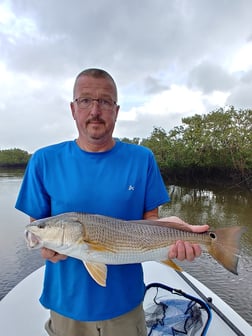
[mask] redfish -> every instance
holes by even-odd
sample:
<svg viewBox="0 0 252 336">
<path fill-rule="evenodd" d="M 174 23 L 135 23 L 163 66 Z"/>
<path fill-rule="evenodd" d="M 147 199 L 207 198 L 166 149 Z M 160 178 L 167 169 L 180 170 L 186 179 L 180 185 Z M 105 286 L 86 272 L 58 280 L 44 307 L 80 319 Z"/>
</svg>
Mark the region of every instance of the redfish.
<svg viewBox="0 0 252 336">
<path fill-rule="evenodd" d="M 107 265 L 138 263 L 146 261 L 155 261 L 162 262 L 181 271 L 181 268 L 168 258 L 168 247 L 178 240 L 187 241 L 191 243 L 197 243 L 215 259 L 228 270 L 237 275 L 237 269 L 240 246 L 240 239 L 245 228 L 237 226 L 222 228 L 214 230 L 210 230 L 203 233 L 195 233 L 188 231 L 188 227 L 184 227 L 174 222 L 146 220 L 137 220 L 127 221 L 100 215 L 73 212 L 69 212 L 35 221 L 26 226 L 26 237 L 28 248 L 36 248 L 45 247 L 53 250 L 59 253 L 82 260 L 91 277 L 102 286 L 106 286 L 107 270 Z"/>
</svg>

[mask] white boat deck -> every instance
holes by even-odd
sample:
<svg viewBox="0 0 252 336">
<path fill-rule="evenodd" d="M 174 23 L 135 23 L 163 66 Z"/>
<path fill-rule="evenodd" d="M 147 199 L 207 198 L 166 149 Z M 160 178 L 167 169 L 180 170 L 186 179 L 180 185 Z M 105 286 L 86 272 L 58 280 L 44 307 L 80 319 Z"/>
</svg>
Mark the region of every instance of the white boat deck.
<svg viewBox="0 0 252 336">
<path fill-rule="evenodd" d="M 44 268 L 42 267 L 30 275 L 22 281 L 11 291 L 6 295 L 0 303 L 0 318 L 1 334 L 5 336 L 14 336 L 18 335 L 31 336 L 37 335 L 42 336 L 48 335 L 44 330 L 44 324 L 50 313 L 42 307 L 38 300 L 41 292 Z M 153 282 L 160 282 L 166 284 L 171 287 L 182 290 L 194 296 L 198 296 L 190 286 L 175 272 L 170 268 L 164 265 L 153 262 L 147 262 L 143 264 L 146 284 Z M 252 327 L 229 306 L 209 289 L 192 277 L 185 273 L 192 283 L 203 292 L 206 297 L 211 297 L 215 306 L 224 313 L 227 318 L 240 330 L 240 335 L 248 336 L 252 336 Z M 212 336 L 230 336 L 239 335 L 229 328 L 221 318 L 213 312 L 213 318 L 209 328 L 207 335 Z"/>
</svg>

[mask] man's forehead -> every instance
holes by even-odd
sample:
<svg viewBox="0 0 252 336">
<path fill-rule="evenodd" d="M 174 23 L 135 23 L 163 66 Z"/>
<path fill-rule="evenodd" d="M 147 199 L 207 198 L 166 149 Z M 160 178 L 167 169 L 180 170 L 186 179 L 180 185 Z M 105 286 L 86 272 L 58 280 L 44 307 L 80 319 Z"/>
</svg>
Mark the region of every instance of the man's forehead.
<svg viewBox="0 0 252 336">
<path fill-rule="evenodd" d="M 106 78 L 97 78 L 89 76 L 81 76 L 77 79 L 75 87 L 76 92 L 77 91 L 83 91 L 87 92 L 93 90 L 93 89 L 98 90 L 104 92 L 108 92 L 109 90 L 109 93 L 115 94 L 115 88 L 111 80 Z"/>
<path fill-rule="evenodd" d="M 114 86 L 111 80 L 107 78 L 98 78 L 90 76 L 86 76 L 80 76 L 77 80 L 76 84 L 79 86 L 86 87 L 107 87 L 111 88 L 112 86 L 114 89 Z"/>
</svg>

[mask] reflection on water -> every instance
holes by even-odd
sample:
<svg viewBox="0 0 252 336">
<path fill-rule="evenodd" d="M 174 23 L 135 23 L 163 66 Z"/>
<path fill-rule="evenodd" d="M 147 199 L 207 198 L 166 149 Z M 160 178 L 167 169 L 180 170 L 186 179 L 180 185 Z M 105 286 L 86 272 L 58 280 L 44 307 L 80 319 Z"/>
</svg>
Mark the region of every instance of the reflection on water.
<svg viewBox="0 0 252 336">
<path fill-rule="evenodd" d="M 161 216 L 177 215 L 189 222 L 195 224 L 202 224 L 207 223 L 213 228 L 237 225 L 246 227 L 246 231 L 243 235 L 241 241 L 241 258 L 239 259 L 238 276 L 234 275 L 226 270 L 221 266 L 207 254 L 203 254 L 202 257 L 191 263 L 186 262 L 180 263 L 183 269 L 194 276 L 205 284 L 215 292 L 227 302 L 252 325 L 252 262 L 251 258 L 252 254 L 252 193 L 240 190 L 220 188 L 196 189 L 171 185 L 168 187 L 172 202 L 162 207 L 160 211 Z"/>
<path fill-rule="evenodd" d="M 0 240 L 0 299 L 2 299 L 4 295 L 20 281 L 43 263 L 39 255 L 39 251 L 32 252 L 27 249 L 24 239 L 24 227 L 28 222 L 28 217 L 20 212 L 14 209 L 16 198 L 21 182 L 23 174 L 22 170 L 17 172 L 15 171 L 10 170 L 6 171 L 0 172 L 0 227 L 1 231 Z"/>
<path fill-rule="evenodd" d="M 252 194 L 241 190 L 213 188 L 193 188 L 170 185 L 168 189 L 172 199 L 171 203 L 161 207 L 161 216 L 176 215 L 191 223 L 198 224 L 208 223 L 213 228 L 232 225 L 242 225 L 248 229 L 242 237 L 242 250 L 238 268 L 239 276 L 234 275 L 227 271 L 206 254 L 192 263 L 186 262 L 180 263 L 183 269 L 199 279 L 220 296 L 251 324 L 252 324 L 252 239 Z M 1 230 L 0 241 L 0 299 L 15 285 L 22 279 L 43 264 L 38 251 L 29 251 L 26 247 L 23 235 L 24 227 L 28 221 L 27 216 L 13 209 L 22 178 L 23 172 L 10 171 L 0 172 L 0 226 Z"/>
</svg>

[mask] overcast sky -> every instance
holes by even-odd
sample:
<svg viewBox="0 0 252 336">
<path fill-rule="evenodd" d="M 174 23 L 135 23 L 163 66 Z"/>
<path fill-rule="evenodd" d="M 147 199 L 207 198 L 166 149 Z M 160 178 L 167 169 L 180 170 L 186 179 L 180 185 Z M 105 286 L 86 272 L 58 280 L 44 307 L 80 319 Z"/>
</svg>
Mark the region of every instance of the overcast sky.
<svg viewBox="0 0 252 336">
<path fill-rule="evenodd" d="M 167 131 L 180 124 L 183 117 L 210 112 L 217 108 L 232 105 L 237 109 L 252 108 L 252 0 L 91 0 L 18 0 L 8 1 L 0 0 L 0 149 L 17 147 L 32 152 L 37 148 L 62 141 L 76 138 L 77 134 L 69 106 L 72 96 L 72 88 L 75 77 L 81 70 L 91 67 L 100 67 L 111 73 L 118 85 L 120 112 L 114 135 L 121 138 L 146 137 L 150 135 L 154 126 L 162 127 Z"/>
</svg>

